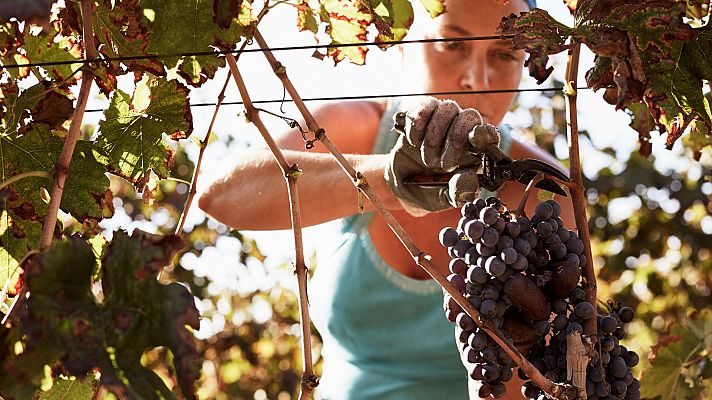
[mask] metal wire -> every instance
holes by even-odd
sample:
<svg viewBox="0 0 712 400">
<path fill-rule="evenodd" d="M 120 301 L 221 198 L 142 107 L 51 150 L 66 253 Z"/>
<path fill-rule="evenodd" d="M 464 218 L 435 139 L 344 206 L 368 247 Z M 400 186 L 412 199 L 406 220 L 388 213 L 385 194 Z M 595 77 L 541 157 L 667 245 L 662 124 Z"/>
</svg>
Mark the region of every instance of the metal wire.
<svg viewBox="0 0 712 400">
<path fill-rule="evenodd" d="M 531 92 L 538 92 L 559 91 L 564 89 L 563 85 L 562 87 L 534 88 L 504 89 L 483 90 L 473 91 L 456 91 L 434 92 L 410 93 L 397 93 L 374 95 L 332 96 L 334 97 L 320 97 L 304 98 L 301 100 L 305 102 L 322 101 L 349 100 L 358 100 L 397 97 L 435 96 L 458 95 L 486 94 L 491 93 L 508 93 Z M 292 99 L 281 99 L 259 100 L 253 100 L 252 104 L 268 104 L 288 102 L 293 102 Z M 209 102 L 205 103 L 195 103 L 189 105 L 192 107 L 216 106 L 216 102 Z M 221 102 L 221 105 L 243 105 L 242 101 Z M 101 112 L 105 109 L 88 109 L 84 112 Z M 578 90 L 585 90 L 591 88 L 583 86 L 575 88 Z"/>
<path fill-rule="evenodd" d="M 513 35 L 491 35 L 489 36 L 475 36 L 409 40 L 385 41 L 359 42 L 338 44 L 334 43 L 319 45 L 286 46 L 269 48 L 257 48 L 245 49 L 240 52 L 246 53 L 272 51 L 308 50 L 365 46 L 388 46 L 400 44 L 451 42 L 480 41 L 489 40 L 508 39 L 514 37 Z M 12 64 L 7 64 L 0 66 L 0 70 L 35 67 L 41 67 L 61 65 L 80 64 L 88 64 L 98 62 L 131 61 L 151 59 L 162 59 L 178 57 L 197 57 L 216 56 L 230 54 L 236 55 L 238 50 L 217 50 L 215 51 L 208 51 L 186 52 L 159 54 L 149 54 L 137 56 L 111 57 L 105 57 L 67 61 L 43 62 Z"/>
</svg>

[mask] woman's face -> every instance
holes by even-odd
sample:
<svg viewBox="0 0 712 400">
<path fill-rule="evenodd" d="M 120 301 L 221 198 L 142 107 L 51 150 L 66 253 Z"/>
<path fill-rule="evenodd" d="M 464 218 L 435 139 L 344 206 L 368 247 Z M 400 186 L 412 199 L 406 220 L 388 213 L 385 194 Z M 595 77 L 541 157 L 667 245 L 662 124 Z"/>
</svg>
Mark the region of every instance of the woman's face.
<svg viewBox="0 0 712 400">
<path fill-rule="evenodd" d="M 524 59 L 524 51 L 512 51 L 508 40 L 492 40 L 449 42 L 440 42 L 422 45 L 412 44 L 403 46 L 405 68 L 410 78 L 407 82 L 410 91 L 419 90 L 426 92 L 463 91 L 473 91 L 517 88 L 520 81 Z M 434 20 L 427 22 L 423 34 L 427 38 L 448 38 L 468 36 L 493 36 L 503 16 L 528 10 L 525 0 L 513 0 L 503 5 L 494 0 L 448 0 L 446 4 L 447 12 Z M 462 108 L 475 108 L 481 113 L 487 122 L 498 125 L 511 106 L 516 93 L 494 93 L 490 94 L 447 95 L 438 97 L 454 99 Z"/>
</svg>

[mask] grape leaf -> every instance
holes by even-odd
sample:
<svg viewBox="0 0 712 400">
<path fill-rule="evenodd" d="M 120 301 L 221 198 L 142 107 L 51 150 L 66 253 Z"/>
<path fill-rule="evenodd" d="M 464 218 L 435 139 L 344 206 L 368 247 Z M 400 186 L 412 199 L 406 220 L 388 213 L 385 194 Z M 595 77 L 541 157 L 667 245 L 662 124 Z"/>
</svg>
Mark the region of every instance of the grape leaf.
<svg viewBox="0 0 712 400">
<path fill-rule="evenodd" d="M 444 12 L 445 12 L 445 0 L 419 0 L 425 8 L 432 18 L 436 17 Z"/>
<path fill-rule="evenodd" d="M 29 220 L 21 218 L 11 210 L 4 210 L 0 212 L 0 287 L 7 285 L 9 295 L 17 294 L 18 281 L 21 271 L 18 267 L 20 261 L 28 251 L 38 248 L 41 236 L 42 226 L 41 222 L 34 220 Z M 4 205 L 6 199 L 1 199 L 0 204 Z M 8 191 L 14 196 L 18 195 Z"/>
<path fill-rule="evenodd" d="M 518 18 L 515 13 L 503 18 L 497 30 L 498 34 L 513 34 L 513 49 L 524 49 L 529 55 L 525 63 L 529 70 L 530 75 L 536 79 L 539 84 L 543 83 L 553 71 L 553 67 L 546 68 L 549 56 L 565 50 L 569 47 L 565 42 L 573 30 L 558 22 L 545 11 L 541 9 L 535 9 L 530 12 L 522 12 Z"/>
<path fill-rule="evenodd" d="M 367 41 L 367 34 L 366 30 L 373 20 L 372 14 L 368 12 L 360 1 L 328 0 L 321 0 L 320 20 L 327 23 L 326 33 L 331 37 L 331 44 L 355 43 Z M 327 55 L 333 58 L 336 65 L 347 57 L 354 64 L 364 64 L 366 55 L 368 48 L 365 46 L 354 46 L 352 47 L 333 47 L 328 49 Z"/>
<path fill-rule="evenodd" d="M 220 28 L 227 29 L 229 28 L 234 18 L 238 17 L 240 9 L 241 0 L 213 0 L 212 16 L 214 21 Z"/>
<path fill-rule="evenodd" d="M 709 353 L 712 348 L 712 310 L 703 310 L 690 319 L 673 326 L 669 334 L 661 338 L 659 342 L 652 348 L 651 357 L 651 366 L 644 371 L 641 380 L 641 397 L 648 398 L 660 397 L 661 400 L 669 400 L 683 398 L 698 398 L 708 385 L 703 376 L 690 374 L 694 371 L 690 367 L 695 364 L 696 360 L 708 363 L 712 362 Z"/>
<path fill-rule="evenodd" d="M 19 49 L 23 42 L 23 35 L 20 29 L 17 20 L 0 24 L 0 64 L 4 65 L 25 64 L 29 62 L 26 56 L 20 53 Z M 19 68 L 10 68 L 3 71 L 8 74 L 15 79 L 21 79 L 27 77 L 30 71 L 29 68 L 23 67 Z"/>
<path fill-rule="evenodd" d="M 379 28 L 379 34 L 375 41 L 398 41 L 404 38 L 413 22 L 414 16 L 412 5 L 409 0 L 376 0 L 377 6 L 373 8 L 377 15 L 386 20 L 389 26 L 388 34 L 381 33 Z"/>
<path fill-rule="evenodd" d="M 54 27 L 35 36 L 27 34 L 24 38 L 25 43 L 23 47 L 29 60 L 34 63 L 43 62 L 62 62 L 80 60 L 82 57 L 82 47 L 76 39 L 70 36 L 66 36 L 58 35 L 58 32 Z M 76 64 L 66 64 L 47 66 L 41 67 L 56 81 L 63 82 L 63 86 L 69 86 L 77 80 L 77 76 L 73 73 L 83 65 L 78 63 Z"/>
<path fill-rule="evenodd" d="M 163 178 L 167 177 L 173 162 L 173 150 L 163 142 L 162 134 L 167 134 L 174 140 L 188 137 L 192 131 L 192 118 L 186 88 L 175 80 L 161 79 L 143 80 L 138 84 L 132 97 L 120 90 L 114 91 L 109 108 L 105 110 L 103 119 L 99 123 L 100 135 L 97 140 L 99 147 L 103 149 L 108 158 L 107 162 L 109 170 L 127 179 L 136 185 L 140 184 L 148 175 L 148 171 L 152 170 L 159 176 Z"/>
<path fill-rule="evenodd" d="M 40 393 L 38 400 L 89 400 L 93 399 L 98 383 L 96 380 L 91 377 L 87 377 L 82 380 L 78 379 L 71 379 L 55 378 L 51 389 Z"/>
<path fill-rule="evenodd" d="M 299 31 L 303 31 L 307 30 L 312 32 L 316 34 L 318 31 L 318 23 L 316 19 L 316 11 L 310 8 L 307 0 L 298 0 L 296 5 L 297 11 L 297 26 Z"/>
<path fill-rule="evenodd" d="M 122 57 L 138 57 L 146 55 L 148 29 L 141 22 L 143 15 L 142 9 L 135 0 L 119 2 L 112 6 L 112 2 L 107 0 L 98 4 L 94 10 L 93 21 L 96 42 L 99 52 L 104 56 L 113 58 Z M 166 72 L 160 60 L 154 59 L 140 59 L 137 60 L 107 61 L 105 71 L 97 76 L 100 81 L 111 80 L 111 78 L 129 71 L 142 73 L 147 72 L 157 76 L 164 76 Z M 127 66 L 128 71 L 121 68 L 121 63 Z"/>
<path fill-rule="evenodd" d="M 250 2 L 242 1 L 239 18 L 231 24 L 229 29 L 222 29 L 213 22 L 212 8 L 213 0 L 172 1 L 152 0 L 146 0 L 141 3 L 144 8 L 152 10 L 154 14 L 154 18 L 149 25 L 150 34 L 147 51 L 154 54 L 170 54 L 201 51 L 210 51 L 215 46 L 222 49 L 233 49 L 242 37 L 252 31 L 254 19 L 251 14 Z M 183 59 L 178 56 L 167 57 L 162 60 L 169 69 L 181 64 L 179 71 L 189 84 L 196 87 L 213 77 L 217 69 L 225 65 L 224 57 L 208 56 L 194 56 Z"/>
<path fill-rule="evenodd" d="M 184 243 L 178 235 L 156 236 L 135 230 L 131 237 L 120 231 L 115 233 L 102 258 L 102 285 L 105 297 L 103 303 L 97 303 L 91 293 L 91 276 L 94 269 L 95 258 L 90 245 L 78 237 L 55 242 L 50 249 L 34 258 L 24 277 L 32 295 L 19 315 L 20 323 L 12 329 L 19 330 L 25 335 L 25 351 L 17 356 L 11 355 L 4 361 L 5 373 L 0 378 L 0 385 L 3 395 L 26 398 L 26 394 L 36 391 L 44 365 L 58 362 L 71 374 L 81 378 L 96 368 L 101 373 L 100 384 L 123 397 L 131 399 L 176 399 L 174 395 L 156 374 L 141 365 L 142 352 L 158 346 L 166 346 L 172 353 L 178 382 L 184 397 L 195 399 L 194 381 L 199 377 L 193 361 L 197 355 L 193 336 L 188 327 L 198 329 L 198 314 L 192 296 L 185 287 L 176 283 L 165 285 L 158 282 L 156 276 L 161 267 L 167 264 Z"/>
<path fill-rule="evenodd" d="M 104 156 L 100 154 L 91 142 L 79 140 L 76 145 L 64 189 L 60 208 L 64 211 L 70 213 L 81 222 L 88 218 L 97 219 L 113 215 L 112 193 L 109 189 L 109 181 L 105 174 L 106 169 L 102 163 Z M 51 172 L 63 146 L 63 140 L 49 131 L 46 125 L 36 124 L 33 129 L 20 137 L 0 136 L 0 163 L 2 167 L 0 178 L 4 180 L 17 174 L 35 171 Z M 8 202 L 8 209 L 14 210 L 17 215 L 26 220 L 38 220 L 45 215 L 46 205 L 41 196 L 41 187 L 50 191 L 52 183 L 49 178 L 35 177 L 28 177 L 11 184 L 9 188 L 19 195 L 17 202 Z"/>
</svg>

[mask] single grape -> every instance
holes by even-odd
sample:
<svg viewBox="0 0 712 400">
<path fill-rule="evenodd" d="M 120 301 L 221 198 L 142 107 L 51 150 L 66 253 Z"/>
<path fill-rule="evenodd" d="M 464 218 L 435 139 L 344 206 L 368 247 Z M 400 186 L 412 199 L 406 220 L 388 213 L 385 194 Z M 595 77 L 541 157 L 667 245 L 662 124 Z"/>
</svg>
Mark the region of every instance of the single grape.
<svg viewBox="0 0 712 400">
<path fill-rule="evenodd" d="M 450 274 L 447 278 L 447 279 L 460 293 L 464 292 L 466 288 L 466 284 L 464 278 L 462 278 L 462 276 L 455 274 Z"/>
<path fill-rule="evenodd" d="M 487 227 L 484 231 L 480 239 L 481 243 L 487 246 L 491 247 L 495 247 L 499 240 L 499 234 L 496 229 L 491 227 Z"/>
<path fill-rule="evenodd" d="M 622 357 L 613 357 L 610 362 L 608 367 L 608 371 L 612 375 L 617 378 L 623 378 L 628 370 L 628 367 Z"/>
<path fill-rule="evenodd" d="M 596 383 L 589 379 L 587 379 L 586 382 L 586 392 L 589 397 L 592 395 L 595 395 L 595 391 Z"/>
<path fill-rule="evenodd" d="M 485 300 L 481 303 L 479 311 L 482 315 L 486 317 L 490 317 L 491 318 L 495 316 L 497 312 L 497 302 L 492 300 Z"/>
<path fill-rule="evenodd" d="M 476 325 L 474 321 L 470 316 L 463 312 L 456 317 L 456 324 L 461 328 L 466 331 L 470 331 L 475 329 Z"/>
<path fill-rule="evenodd" d="M 604 375 L 601 370 L 597 365 L 590 368 L 587 372 L 587 378 L 589 379 L 593 382 L 598 383 L 603 381 Z"/>
<path fill-rule="evenodd" d="M 615 318 L 611 316 L 605 316 L 600 320 L 599 325 L 600 329 L 602 333 L 607 334 L 612 334 L 618 326 L 617 327 L 617 322 Z"/>
<path fill-rule="evenodd" d="M 532 249 L 533 249 L 537 246 L 538 240 L 537 236 L 534 232 L 530 231 L 525 232 L 525 233 L 520 235 L 520 237 L 529 241 L 530 247 Z"/>
<path fill-rule="evenodd" d="M 504 384 L 500 382 L 493 385 L 492 384 L 491 391 L 491 396 L 495 398 L 500 398 L 504 396 L 506 392 L 506 388 Z"/>
<path fill-rule="evenodd" d="M 567 304 L 564 300 L 560 299 L 555 299 L 551 301 L 551 305 L 552 311 L 553 312 L 557 314 L 565 314 L 567 310 Z"/>
<path fill-rule="evenodd" d="M 556 218 L 560 216 L 561 214 L 561 208 L 560 204 L 556 201 L 552 199 L 543 202 L 550 205 L 552 209 L 552 218 Z"/>
<path fill-rule="evenodd" d="M 517 271 L 521 271 L 525 270 L 528 266 L 529 264 L 527 258 L 521 254 L 517 254 L 517 258 L 514 263 L 511 264 L 512 269 Z"/>
<path fill-rule="evenodd" d="M 552 257 L 556 259 L 563 259 L 568 253 L 567 249 L 565 245 L 561 244 L 559 247 L 552 252 Z"/>
<path fill-rule="evenodd" d="M 571 264 L 575 266 L 579 266 L 579 262 L 580 262 L 579 256 L 576 255 L 572 253 L 568 253 L 564 259 L 566 263 Z"/>
<path fill-rule="evenodd" d="M 480 211 L 480 218 L 485 224 L 490 225 L 494 224 L 497 220 L 499 218 L 499 214 L 496 208 L 489 206 L 487 206 Z"/>
<path fill-rule="evenodd" d="M 482 300 L 479 296 L 480 295 L 473 295 L 468 298 L 468 302 L 474 307 L 478 309 L 480 307 Z M 469 282 L 468 284 L 468 288 L 470 286 Z"/>
<path fill-rule="evenodd" d="M 496 350 L 492 347 L 487 347 L 481 351 L 481 353 L 482 359 L 486 362 L 490 363 L 494 363 L 496 361 L 497 355 Z"/>
<path fill-rule="evenodd" d="M 481 295 L 482 300 L 497 300 L 499 297 L 499 290 L 493 286 L 489 285 L 488 285 L 483 288 Z"/>
<path fill-rule="evenodd" d="M 449 309 L 445 311 L 445 315 L 448 321 L 455 323 L 457 315 L 460 313 L 452 310 L 450 310 Z"/>
<path fill-rule="evenodd" d="M 536 207 L 535 211 L 535 215 L 541 220 L 545 220 L 551 218 L 553 213 L 553 209 L 551 205 L 546 202 L 542 203 L 539 203 Z"/>
<path fill-rule="evenodd" d="M 480 256 L 480 255 L 477 250 L 476 246 L 472 246 L 465 254 L 464 260 L 467 264 L 472 265 L 476 265 L 477 261 L 477 260 Z"/>
<path fill-rule="evenodd" d="M 582 268 L 584 268 L 587 264 L 588 261 L 586 256 L 583 254 L 581 254 L 578 256 L 579 260 L 579 266 Z"/>
<path fill-rule="evenodd" d="M 510 237 L 515 238 L 521 233 L 521 226 L 518 222 L 510 221 L 511 222 L 507 222 L 505 227 L 505 231 Z"/>
<path fill-rule="evenodd" d="M 506 269 L 506 264 L 497 257 L 495 256 L 490 256 L 485 263 L 485 268 L 488 273 L 493 276 L 497 277 L 503 275 Z"/>
<path fill-rule="evenodd" d="M 479 209 L 475 203 L 471 202 L 467 203 L 461 207 L 461 214 L 462 216 L 470 219 L 474 219 L 478 217 L 479 215 L 480 210 Z"/>
<path fill-rule="evenodd" d="M 561 239 L 561 241 L 565 243 L 565 242 L 571 238 L 569 231 L 565 228 L 559 228 L 556 232 L 557 236 Z"/>
<path fill-rule="evenodd" d="M 500 366 L 500 376 L 499 380 L 502 382 L 507 382 L 512 379 L 513 375 L 513 371 L 511 367 L 504 366 Z"/>
<path fill-rule="evenodd" d="M 623 381 L 624 381 L 626 385 L 630 385 L 633 381 L 634 378 L 630 369 L 629 369 L 625 376 L 624 375 Z"/>
<path fill-rule="evenodd" d="M 497 252 L 496 251 L 495 247 L 491 246 L 487 246 L 482 243 L 477 243 L 475 246 L 477 250 L 478 253 L 483 257 L 488 257 L 493 255 Z"/>
<path fill-rule="evenodd" d="M 483 332 L 477 331 L 470 334 L 468 338 L 468 343 L 470 347 L 476 350 L 480 351 L 486 347 L 488 342 L 487 335 Z"/>
<path fill-rule="evenodd" d="M 549 322 L 546 320 L 541 320 L 534 323 L 534 331 L 538 336 L 542 337 L 547 335 L 550 329 Z"/>
<path fill-rule="evenodd" d="M 480 239 L 483 232 L 484 232 L 485 226 L 483 222 L 479 220 L 471 220 L 466 223 L 463 228 L 464 234 L 469 238 L 471 242 L 476 243 Z"/>
<path fill-rule="evenodd" d="M 576 331 L 577 332 L 582 333 L 583 331 L 583 329 L 581 325 L 577 322 L 570 322 L 566 328 L 566 333 L 569 334 L 570 334 Z"/>
<path fill-rule="evenodd" d="M 627 391 L 630 392 L 639 392 L 640 390 L 640 383 L 638 379 L 636 378 L 634 378 L 631 384 L 628 385 L 628 387 Z"/>
<path fill-rule="evenodd" d="M 465 350 L 463 352 L 467 361 L 471 363 L 475 363 L 481 361 L 481 357 L 478 351 L 469 346 L 467 346 Z"/>
<path fill-rule="evenodd" d="M 514 244 L 514 240 L 510 237 L 505 235 L 500 235 L 500 237 L 496 246 L 497 250 L 501 251 L 506 248 L 512 248 Z"/>
<path fill-rule="evenodd" d="M 498 234 L 502 234 L 505 230 L 506 225 L 506 221 L 502 218 L 500 216 L 492 226 L 497 232 Z"/>
<path fill-rule="evenodd" d="M 625 331 L 622 327 L 618 327 L 613 333 L 613 335 L 619 339 L 624 339 L 626 334 L 625 335 Z"/>
<path fill-rule="evenodd" d="M 531 249 L 531 247 L 529 243 L 530 242 L 526 240 L 521 238 L 517 238 L 514 242 L 514 246 L 513 246 L 516 251 L 526 257 L 530 253 Z"/>
<path fill-rule="evenodd" d="M 610 385 L 609 383 L 604 381 L 605 382 L 598 382 L 596 385 L 595 394 L 602 397 L 610 395 L 611 391 Z"/>
<path fill-rule="evenodd" d="M 554 250 L 559 248 L 563 243 L 558 235 L 552 235 L 554 234 L 550 235 L 544 239 L 544 243 L 546 246 L 548 250 Z"/>
<path fill-rule="evenodd" d="M 500 376 L 500 369 L 497 365 L 493 364 L 487 364 L 483 365 L 483 376 L 489 381 L 493 381 L 497 380 Z M 489 349 L 484 349 L 487 350 Z"/>
<path fill-rule="evenodd" d="M 612 357 L 620 356 L 621 352 L 621 346 L 618 344 L 617 343 L 609 353 Z"/>
<path fill-rule="evenodd" d="M 481 285 L 476 283 L 470 282 L 466 280 L 466 288 L 465 290 L 467 294 L 472 295 L 474 295 L 471 297 L 475 297 L 479 298 L 479 294 L 481 293 Z"/>
<path fill-rule="evenodd" d="M 542 221 L 537 224 L 537 234 L 545 238 L 552 234 L 553 232 L 552 226 L 547 222 L 546 221 Z"/>
<path fill-rule="evenodd" d="M 593 306 L 590 302 L 583 301 L 575 305 L 574 311 L 577 316 L 584 320 L 588 319 L 593 317 L 594 311 L 595 311 Z"/>
<path fill-rule="evenodd" d="M 454 228 L 450 227 L 445 227 L 440 231 L 439 236 L 439 242 L 445 247 L 450 247 L 455 245 L 459 241 L 460 237 L 459 233 Z"/>
<path fill-rule="evenodd" d="M 639 357 L 637 353 L 629 350 L 627 353 L 628 358 L 627 363 L 631 368 L 637 366 L 640 360 Z"/>
<path fill-rule="evenodd" d="M 604 337 L 601 341 L 601 350 L 605 352 L 608 352 L 612 350 L 615 345 L 616 344 L 614 340 L 609 337 Z"/>
<path fill-rule="evenodd" d="M 522 395 L 527 398 L 531 399 L 535 399 L 539 397 L 542 392 L 541 389 L 540 389 L 530 382 L 526 382 L 522 387 Z"/>
<path fill-rule="evenodd" d="M 572 304 L 578 304 L 578 303 L 586 300 L 586 295 L 585 291 L 581 288 L 577 287 L 573 289 L 573 291 L 569 294 L 569 298 Z"/>
<path fill-rule="evenodd" d="M 478 396 L 482 399 L 489 397 L 492 393 L 492 391 L 491 386 L 487 383 L 483 383 L 480 387 L 478 391 Z"/>
<path fill-rule="evenodd" d="M 570 238 L 565 242 L 566 244 L 566 248 L 567 248 L 569 252 L 579 255 L 583 253 L 584 248 L 583 243 L 580 238 L 572 238 L 574 237 Z"/>
<path fill-rule="evenodd" d="M 557 331 L 561 331 L 565 330 L 569 323 L 567 316 L 564 314 L 558 314 L 554 319 L 552 324 L 554 329 Z"/>
<path fill-rule="evenodd" d="M 480 284 L 484 284 L 489 278 L 489 277 L 486 271 L 483 267 L 478 267 L 476 266 L 469 269 L 467 277 L 469 281 L 475 283 Z"/>
<path fill-rule="evenodd" d="M 461 217 L 458 221 L 458 223 L 456 226 L 459 232 L 463 232 L 464 230 L 464 226 L 470 219 L 465 217 Z"/>
<path fill-rule="evenodd" d="M 453 247 L 453 252 L 456 256 L 458 258 L 464 258 L 466 254 L 466 253 L 473 245 L 469 241 L 463 240 L 459 240 Z"/>
<path fill-rule="evenodd" d="M 635 315 L 634 311 L 632 308 L 628 307 L 622 307 L 618 312 L 618 314 L 621 320 L 621 322 L 626 323 L 630 322 L 634 319 Z"/>
<path fill-rule="evenodd" d="M 504 262 L 505 263 L 510 265 L 517 261 L 519 254 L 514 248 L 510 247 L 509 248 L 505 248 L 503 249 L 500 257 Z"/>
<path fill-rule="evenodd" d="M 602 352 L 600 358 L 601 358 L 601 362 L 603 365 L 607 365 L 610 361 L 611 360 L 611 356 L 609 352 Z"/>
<path fill-rule="evenodd" d="M 625 394 L 627 390 L 627 386 L 624 381 L 620 380 L 615 380 L 611 385 L 611 390 L 612 394 L 618 396 L 623 395 Z"/>
<path fill-rule="evenodd" d="M 464 260 L 457 258 L 456 259 L 452 259 L 449 263 L 449 269 L 452 274 L 464 275 L 467 271 L 468 267 Z"/>
</svg>

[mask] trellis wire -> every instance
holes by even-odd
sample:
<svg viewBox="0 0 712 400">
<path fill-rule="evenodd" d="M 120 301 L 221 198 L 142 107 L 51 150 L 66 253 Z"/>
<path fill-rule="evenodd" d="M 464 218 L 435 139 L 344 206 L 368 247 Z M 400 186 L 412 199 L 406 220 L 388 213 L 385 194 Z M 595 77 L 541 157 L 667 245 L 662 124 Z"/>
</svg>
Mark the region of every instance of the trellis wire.
<svg viewBox="0 0 712 400">
<path fill-rule="evenodd" d="M 257 48 L 238 50 L 199 51 L 191 52 L 182 52 L 158 54 L 150 54 L 135 56 L 111 57 L 98 57 L 80 60 L 10 64 L 0 66 L 0 70 L 61 65 L 82 64 L 86 64 L 105 61 L 107 62 L 120 61 L 130 61 L 154 59 L 162 59 L 178 57 L 199 57 L 223 55 L 230 54 L 235 55 L 239 53 L 263 52 L 268 50 L 273 51 L 310 50 L 350 47 L 373 46 L 389 46 L 401 44 L 420 44 L 444 42 L 463 42 L 470 41 L 501 40 L 513 38 L 515 35 L 488 35 L 486 36 L 467 36 L 447 38 L 420 39 L 406 40 L 380 41 L 360 42 L 340 43 L 336 44 L 334 43 L 318 45 L 307 45 L 285 46 L 275 47 L 268 49 Z"/>
</svg>

